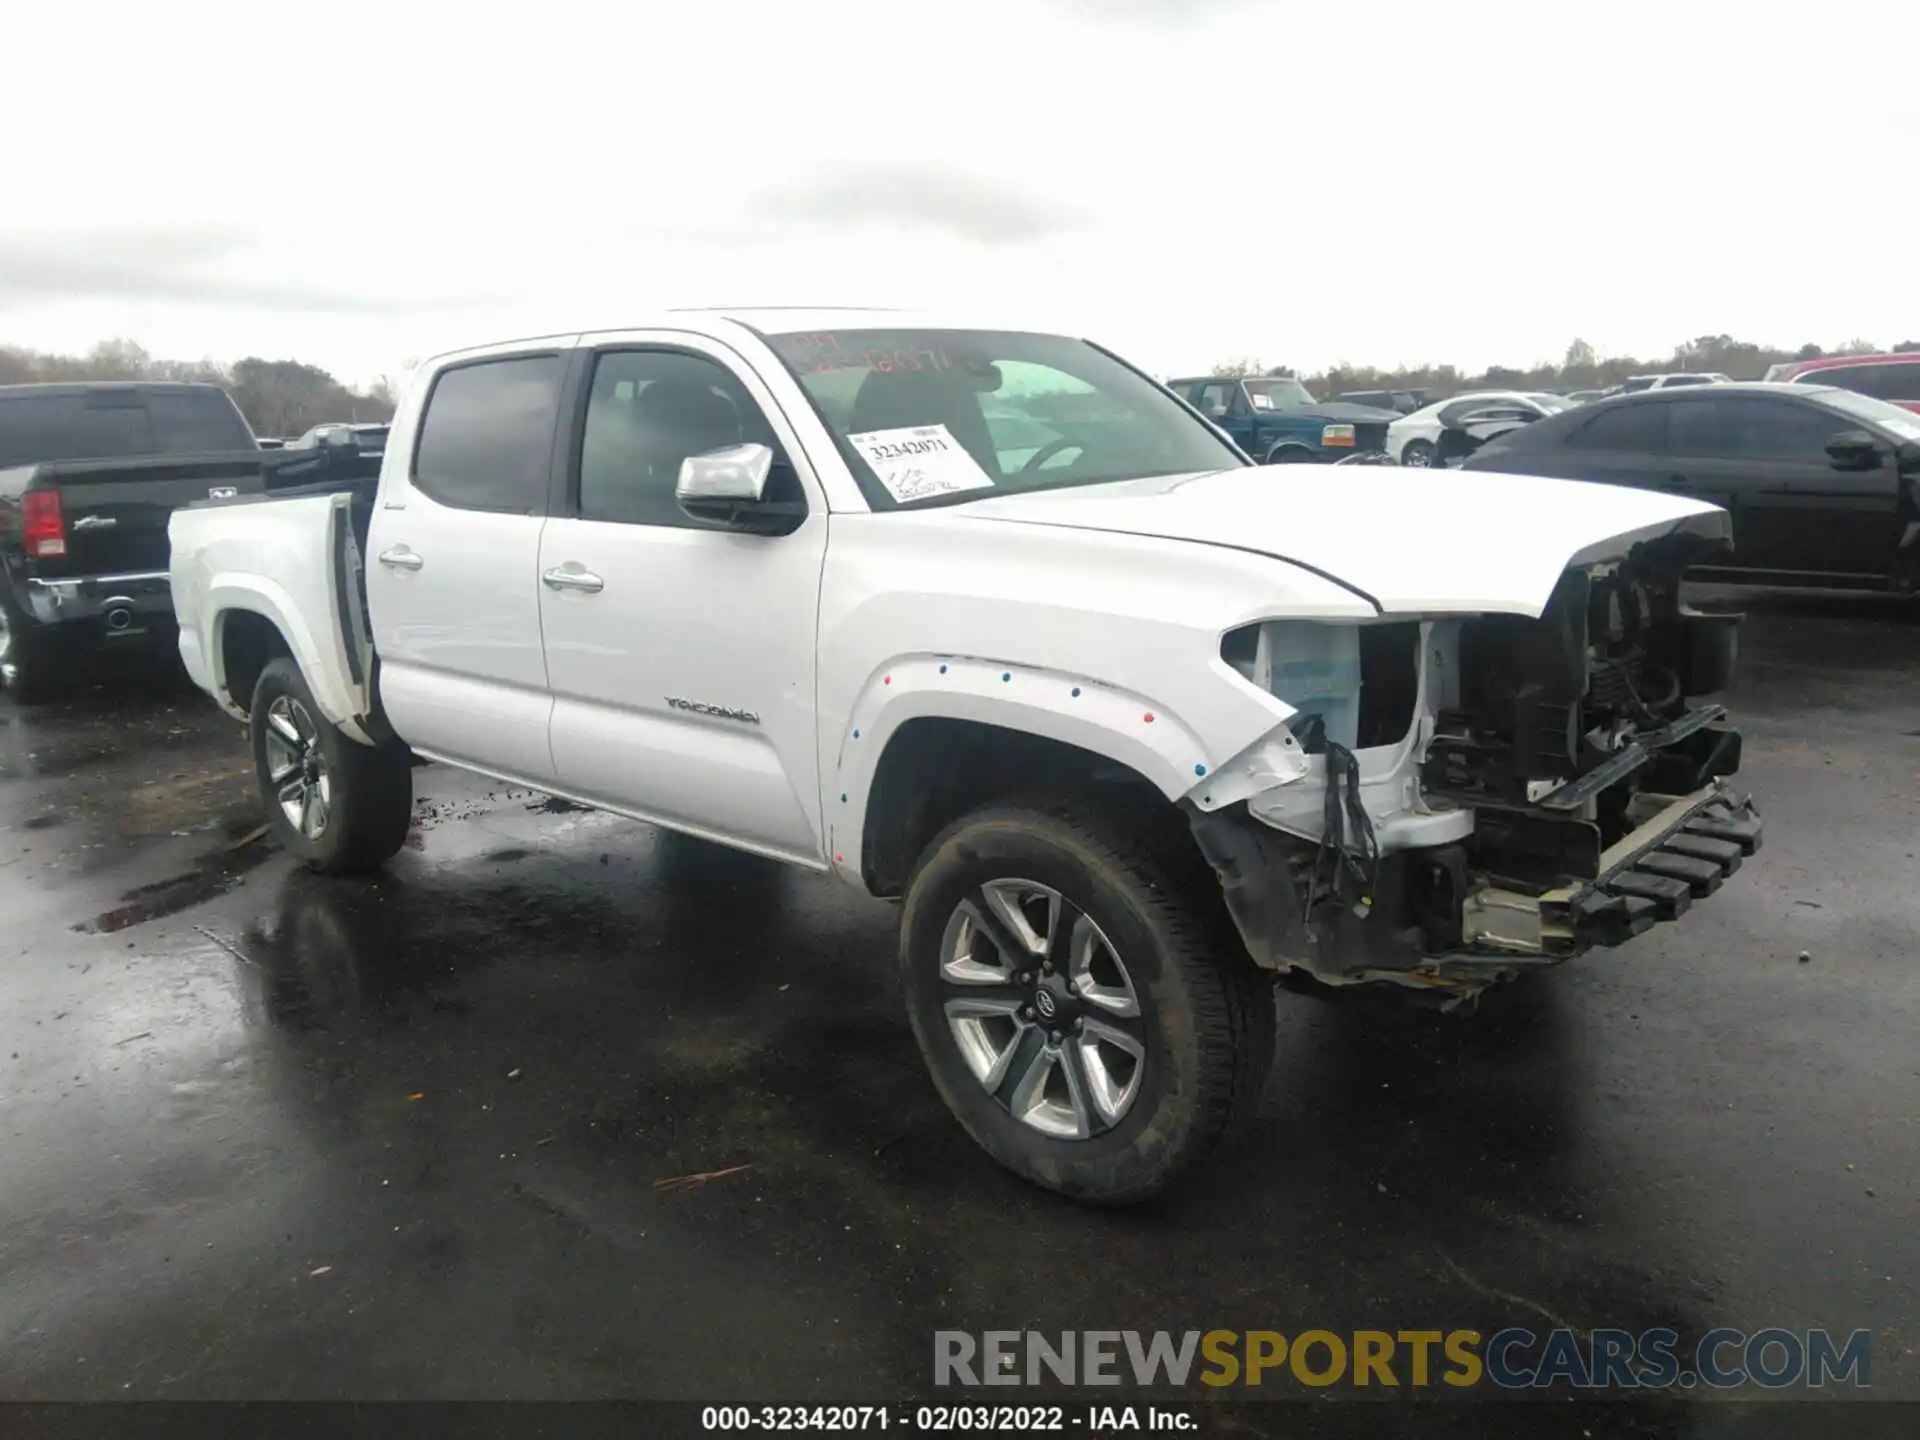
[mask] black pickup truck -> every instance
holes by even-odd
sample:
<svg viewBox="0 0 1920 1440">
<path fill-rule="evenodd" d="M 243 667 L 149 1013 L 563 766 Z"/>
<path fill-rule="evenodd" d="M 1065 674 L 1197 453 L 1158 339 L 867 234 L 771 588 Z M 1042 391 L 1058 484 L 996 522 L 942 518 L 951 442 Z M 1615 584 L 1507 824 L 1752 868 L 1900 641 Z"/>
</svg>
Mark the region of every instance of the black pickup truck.
<svg viewBox="0 0 1920 1440">
<path fill-rule="evenodd" d="M 233 400 L 219 387 L 201 384 L 144 382 L 0 386 L 0 674 L 18 702 L 32 702 L 91 654 L 108 647 L 173 647 L 176 637 L 169 584 L 168 520 L 173 509 L 195 501 L 258 493 L 268 488 L 279 453 L 262 451 Z"/>
</svg>

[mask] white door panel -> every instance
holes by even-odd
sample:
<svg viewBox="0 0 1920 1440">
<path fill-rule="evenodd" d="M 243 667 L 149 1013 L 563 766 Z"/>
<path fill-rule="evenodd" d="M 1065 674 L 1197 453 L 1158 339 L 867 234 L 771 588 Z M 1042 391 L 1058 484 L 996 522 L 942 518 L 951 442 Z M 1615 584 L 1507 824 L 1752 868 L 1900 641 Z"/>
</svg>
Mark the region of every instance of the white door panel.
<svg viewBox="0 0 1920 1440">
<path fill-rule="evenodd" d="M 458 761 L 535 779 L 554 775 L 548 730 L 552 707 L 542 643 L 538 567 L 542 517 L 446 507 L 414 488 L 402 508 L 376 508 L 370 531 L 366 572 L 376 648 L 381 660 L 380 696 L 396 732 L 413 746 Z"/>
<path fill-rule="evenodd" d="M 541 542 L 539 569 L 601 578 L 602 590 L 539 586 L 553 703 L 551 733 L 556 779 L 571 792 L 810 864 L 824 859 L 814 715 L 815 630 L 827 521 L 818 511 L 790 536 L 760 537 L 718 531 L 561 518 L 549 519 Z"/>
</svg>

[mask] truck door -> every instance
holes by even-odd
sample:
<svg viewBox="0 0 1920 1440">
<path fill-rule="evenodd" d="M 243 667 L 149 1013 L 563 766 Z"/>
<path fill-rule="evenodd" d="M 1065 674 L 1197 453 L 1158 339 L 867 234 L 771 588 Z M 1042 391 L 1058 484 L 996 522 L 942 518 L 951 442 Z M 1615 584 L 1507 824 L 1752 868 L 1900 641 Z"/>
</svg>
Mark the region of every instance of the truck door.
<svg viewBox="0 0 1920 1440">
<path fill-rule="evenodd" d="M 542 536 L 539 561 L 541 615 L 553 698 L 552 749 L 558 781 L 571 794 L 666 825 L 807 864 L 824 864 L 814 703 L 817 611 L 828 519 L 822 498 L 771 395 L 727 347 L 703 337 L 656 333 L 635 335 L 596 349 L 562 499 Z M 747 442 L 769 444 L 781 458 L 769 483 L 791 486 L 811 512 L 795 532 L 779 536 L 746 534 L 694 519 L 681 510 L 673 494 L 681 463 L 687 456 Z"/>
<path fill-rule="evenodd" d="M 368 603 L 379 663 L 379 695 L 393 728 L 418 751 L 505 776 L 538 782 L 554 773 L 547 728 L 552 707 L 541 639 L 538 564 L 567 353 L 560 349 L 495 355 L 449 367 L 436 376 L 414 435 L 397 435 L 369 529 L 366 566 Z"/>
</svg>

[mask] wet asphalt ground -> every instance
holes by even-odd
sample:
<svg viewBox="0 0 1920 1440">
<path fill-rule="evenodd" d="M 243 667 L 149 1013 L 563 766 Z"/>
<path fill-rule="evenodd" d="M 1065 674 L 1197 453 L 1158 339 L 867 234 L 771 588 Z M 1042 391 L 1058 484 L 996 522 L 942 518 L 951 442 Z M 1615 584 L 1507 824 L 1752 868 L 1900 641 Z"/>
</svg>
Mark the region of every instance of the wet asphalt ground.
<svg viewBox="0 0 1920 1440">
<path fill-rule="evenodd" d="M 376 882 L 306 876 L 260 838 L 239 729 L 181 684 L 122 677 L 50 707 L 0 713 L 0 1398 L 896 1399 L 929 1395 L 935 1329 L 1309 1329 L 1537 1326 L 1872 1330 L 1874 1396 L 1920 1400 L 1920 617 L 1887 600 L 1739 597 L 1750 611 L 1734 705 L 1748 732 L 1746 780 L 1765 808 L 1767 847 L 1686 921 L 1503 993 L 1469 1020 L 1281 998 L 1280 1058 L 1258 1130 L 1174 1198 L 1132 1213 L 1090 1213 L 1001 1173 L 948 1119 L 922 1070 L 900 1008 L 892 909 L 824 880 L 433 767 L 415 771 L 420 820 L 406 850 Z M 1567 1433 L 1776 1433 L 1781 1410 L 1688 1406 L 1666 1398 L 1619 1405 Z M 1449 1396 L 1440 1410 L 1316 1405 L 1312 1433 L 1399 1433 L 1430 1420 L 1475 1434 L 1485 1409 Z M 1529 1406 L 1524 1433 L 1549 1433 L 1550 1409 Z"/>
</svg>

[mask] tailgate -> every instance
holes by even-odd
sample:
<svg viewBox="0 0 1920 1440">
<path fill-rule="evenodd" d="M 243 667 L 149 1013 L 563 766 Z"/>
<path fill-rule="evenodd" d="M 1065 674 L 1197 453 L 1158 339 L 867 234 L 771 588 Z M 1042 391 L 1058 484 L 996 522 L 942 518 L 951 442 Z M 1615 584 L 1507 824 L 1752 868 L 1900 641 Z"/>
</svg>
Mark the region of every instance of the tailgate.
<svg viewBox="0 0 1920 1440">
<path fill-rule="evenodd" d="M 168 521 L 175 508 L 209 498 L 261 493 L 263 469 L 258 455 L 54 464 L 41 466 L 32 488 L 58 490 L 67 541 L 66 557 L 36 559 L 33 573 L 44 579 L 76 578 L 93 575 L 165 572 L 169 564 Z"/>
</svg>

